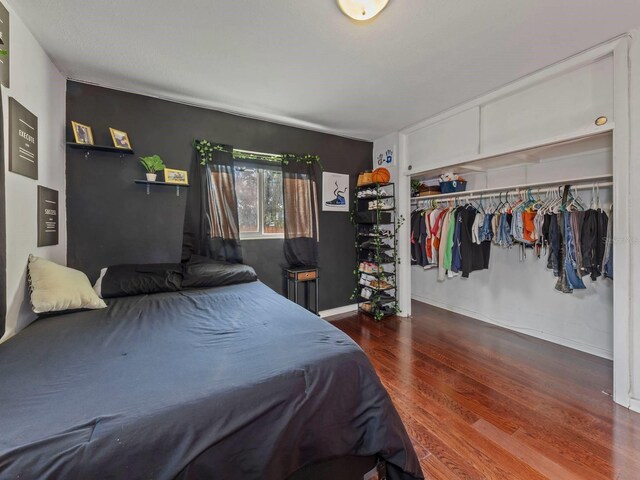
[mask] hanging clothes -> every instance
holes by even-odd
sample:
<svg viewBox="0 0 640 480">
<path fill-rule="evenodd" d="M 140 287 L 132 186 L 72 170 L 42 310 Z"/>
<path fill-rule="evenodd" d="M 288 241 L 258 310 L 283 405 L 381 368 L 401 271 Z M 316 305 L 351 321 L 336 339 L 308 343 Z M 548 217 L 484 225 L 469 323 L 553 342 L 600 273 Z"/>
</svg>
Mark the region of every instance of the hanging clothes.
<svg viewBox="0 0 640 480">
<path fill-rule="evenodd" d="M 609 214 L 608 224 L 607 227 L 606 244 L 602 262 L 603 270 L 603 276 L 606 278 L 613 279 L 613 206 L 611 206 Z"/>
<path fill-rule="evenodd" d="M 546 264 L 557 279 L 555 289 L 570 294 L 573 290 L 587 288 L 582 277 L 588 275 L 594 280 L 600 276 L 613 278 L 613 265 L 612 224 L 607 214 L 599 208 L 586 208 L 577 194 L 573 195 L 569 186 L 565 186 L 562 197 L 548 195 L 546 199 L 534 198 L 530 192 L 518 192 L 515 200 L 508 196 L 496 206 L 485 208 L 482 203 L 440 207 L 416 210 L 411 214 L 411 241 L 412 263 L 426 268 L 437 268 L 439 281 L 458 276 L 468 278 L 471 272 L 489 269 L 492 245 L 508 249 L 517 244 L 521 262 L 526 260 L 526 250 L 533 250 L 539 259 L 544 251 L 547 257 Z"/>
<path fill-rule="evenodd" d="M 459 213 L 461 229 L 460 241 L 462 278 L 468 278 L 472 271 L 487 269 L 489 265 L 489 261 L 491 241 L 484 241 L 479 244 L 473 241 L 473 232 L 477 211 L 474 207 L 463 207 Z"/>
<path fill-rule="evenodd" d="M 601 210 L 590 209 L 585 212 L 583 225 L 581 234 L 582 246 L 581 244 L 582 258 L 582 268 L 585 274 L 589 274 L 592 280 L 596 280 L 601 275 L 602 263 L 604 256 L 606 245 L 608 218 L 605 212 Z"/>
</svg>

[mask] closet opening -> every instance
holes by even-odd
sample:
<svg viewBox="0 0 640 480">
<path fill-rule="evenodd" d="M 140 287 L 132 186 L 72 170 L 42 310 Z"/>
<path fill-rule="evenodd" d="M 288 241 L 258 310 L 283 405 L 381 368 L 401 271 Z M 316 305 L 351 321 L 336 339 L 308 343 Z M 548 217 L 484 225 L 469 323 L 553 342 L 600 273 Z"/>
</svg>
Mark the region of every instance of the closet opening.
<svg viewBox="0 0 640 480">
<path fill-rule="evenodd" d="M 411 248 L 411 299 L 608 359 L 613 359 L 613 246 L 612 238 L 613 134 L 608 132 L 585 138 L 431 170 L 412 175 L 411 218 L 409 222 Z M 465 191 L 438 193 L 440 182 L 454 178 L 459 182 L 447 187 L 460 189 L 463 180 Z"/>
</svg>

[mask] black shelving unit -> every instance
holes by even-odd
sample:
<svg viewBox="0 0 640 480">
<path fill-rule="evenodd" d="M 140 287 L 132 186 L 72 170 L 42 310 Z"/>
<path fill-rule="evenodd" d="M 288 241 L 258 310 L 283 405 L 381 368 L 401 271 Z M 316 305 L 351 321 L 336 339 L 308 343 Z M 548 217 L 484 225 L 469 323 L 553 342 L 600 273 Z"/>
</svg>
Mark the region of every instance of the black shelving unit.
<svg viewBox="0 0 640 480">
<path fill-rule="evenodd" d="M 112 146 L 100 145 L 82 144 L 74 142 L 67 142 L 66 145 L 70 148 L 79 150 L 83 150 L 85 152 L 85 156 L 89 156 L 91 152 L 101 152 L 114 153 L 118 154 L 121 158 L 127 155 L 133 155 L 135 152 L 131 149 L 120 148 Z"/>
<path fill-rule="evenodd" d="M 355 271 L 357 284 L 355 294 L 358 304 L 358 311 L 380 320 L 388 316 L 396 314 L 398 310 L 398 303 L 396 277 L 397 254 L 395 188 L 395 183 L 362 185 L 356 188 L 353 217 L 356 228 L 356 251 L 358 264 Z M 363 261 L 371 264 L 376 271 L 367 272 L 362 269 Z M 372 192 L 363 197 L 366 191 Z M 366 291 L 369 295 L 363 295 Z"/>
</svg>

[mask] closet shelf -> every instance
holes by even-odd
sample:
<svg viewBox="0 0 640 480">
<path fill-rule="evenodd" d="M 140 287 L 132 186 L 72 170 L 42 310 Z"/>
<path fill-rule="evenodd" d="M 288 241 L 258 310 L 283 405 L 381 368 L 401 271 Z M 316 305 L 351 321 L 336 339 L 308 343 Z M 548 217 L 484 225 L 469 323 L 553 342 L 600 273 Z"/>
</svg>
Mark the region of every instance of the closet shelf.
<svg viewBox="0 0 640 480">
<path fill-rule="evenodd" d="M 428 202 L 435 200 L 463 197 L 464 198 L 478 198 L 482 197 L 496 196 L 500 193 L 524 192 L 530 189 L 544 189 L 550 187 L 565 185 L 570 185 L 580 189 L 590 188 L 596 184 L 601 187 L 607 187 L 612 185 L 611 179 L 614 177 L 610 174 L 552 181 L 497 187 L 442 194 L 432 195 L 425 197 L 411 197 L 411 203 Z"/>
</svg>

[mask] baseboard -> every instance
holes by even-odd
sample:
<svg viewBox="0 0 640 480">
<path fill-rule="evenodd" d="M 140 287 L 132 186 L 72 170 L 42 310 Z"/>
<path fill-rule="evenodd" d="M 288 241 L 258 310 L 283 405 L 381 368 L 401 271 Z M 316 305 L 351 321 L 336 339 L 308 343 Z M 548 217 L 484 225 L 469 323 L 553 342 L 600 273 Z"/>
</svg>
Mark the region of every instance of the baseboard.
<svg viewBox="0 0 640 480">
<path fill-rule="evenodd" d="M 545 332 L 532 329 L 526 329 L 503 323 L 493 318 L 486 316 L 474 311 L 441 302 L 415 294 L 412 294 L 411 298 L 426 304 L 438 307 L 494 325 L 510 330 L 554 343 L 610 360 L 613 360 L 613 353 L 606 350 L 569 339 L 546 333 Z"/>
<path fill-rule="evenodd" d="M 354 304 L 321 311 L 319 313 L 320 317 L 325 318 L 333 316 L 338 315 L 349 313 L 357 311 L 358 304 Z"/>
<path fill-rule="evenodd" d="M 640 413 L 640 401 L 639 399 L 631 398 L 629 400 L 629 408 L 633 411 Z"/>
</svg>

